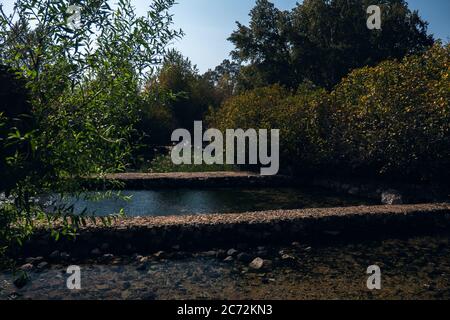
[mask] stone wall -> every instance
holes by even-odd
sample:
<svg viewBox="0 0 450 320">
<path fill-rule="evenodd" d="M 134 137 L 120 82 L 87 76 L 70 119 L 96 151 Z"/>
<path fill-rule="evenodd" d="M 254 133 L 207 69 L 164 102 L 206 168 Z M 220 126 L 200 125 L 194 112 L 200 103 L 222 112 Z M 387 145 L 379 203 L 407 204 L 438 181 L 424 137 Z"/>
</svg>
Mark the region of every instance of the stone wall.
<svg viewBox="0 0 450 320">
<path fill-rule="evenodd" d="M 185 250 L 199 250 L 222 247 L 227 248 L 234 247 L 240 244 L 253 245 L 288 243 L 295 241 L 313 243 L 320 242 L 355 241 L 386 237 L 401 237 L 410 235 L 446 233 L 450 231 L 450 204 L 426 204 L 425 205 L 369 206 L 339 208 L 292 210 L 284 210 L 235 214 L 158 217 L 134 218 L 120 219 L 108 227 L 100 223 L 87 225 L 80 230 L 76 240 L 53 241 L 48 231 L 43 227 L 26 245 L 24 251 L 45 256 L 56 250 L 71 252 L 71 255 L 88 256 L 95 249 L 108 248 L 108 253 L 118 254 L 149 253 L 169 249 L 175 246 Z"/>
</svg>

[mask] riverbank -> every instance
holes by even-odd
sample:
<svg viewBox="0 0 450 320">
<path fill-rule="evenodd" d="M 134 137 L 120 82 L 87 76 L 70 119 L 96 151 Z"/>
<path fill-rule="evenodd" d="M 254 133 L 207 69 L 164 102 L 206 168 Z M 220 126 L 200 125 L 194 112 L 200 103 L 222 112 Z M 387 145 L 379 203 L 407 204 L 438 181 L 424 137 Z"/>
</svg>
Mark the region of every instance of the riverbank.
<svg viewBox="0 0 450 320">
<path fill-rule="evenodd" d="M 213 247 L 231 247 L 241 244 L 272 245 L 290 243 L 294 241 L 306 241 L 327 243 L 350 239 L 354 241 L 391 237 L 431 234 L 450 230 L 450 204 L 424 204 L 422 205 L 373 206 L 363 206 L 340 208 L 323 208 L 292 210 L 281 210 L 232 214 L 221 214 L 178 216 L 122 218 L 115 220 L 109 225 L 102 224 L 100 219 L 95 223 L 89 223 L 78 230 L 76 240 L 62 239 L 55 241 L 43 225 L 36 233 L 32 239 L 26 243 L 20 255 L 27 254 L 45 256 L 56 250 L 70 252 L 75 255 L 84 257 L 103 246 L 110 247 L 113 254 L 126 254 L 143 253 L 169 249 L 178 245 L 184 250 L 207 250 Z"/>
<path fill-rule="evenodd" d="M 159 252 L 147 255 L 122 256 L 106 255 L 81 261 L 69 256 L 55 258 L 43 267 L 38 267 L 41 262 L 32 260 L 32 268 L 29 272 L 30 280 L 21 290 L 15 287 L 10 273 L 0 273 L 0 299 L 113 299 L 153 300 L 162 299 L 286 299 L 300 300 L 305 299 L 437 299 L 450 300 L 450 235 L 439 236 L 367 241 L 356 243 L 339 243 L 323 246 L 306 243 L 293 243 L 286 246 L 265 246 L 216 249 L 205 252 L 185 252 L 176 248 L 169 252 Z M 382 280 L 382 290 L 369 291 L 366 286 L 367 276 L 366 271 L 369 265 L 377 265 L 381 268 Z M 81 290 L 70 291 L 66 288 L 67 266 L 77 263 L 81 268 Z M 260 269 L 253 269 L 248 262 L 258 257 L 265 261 Z"/>
</svg>

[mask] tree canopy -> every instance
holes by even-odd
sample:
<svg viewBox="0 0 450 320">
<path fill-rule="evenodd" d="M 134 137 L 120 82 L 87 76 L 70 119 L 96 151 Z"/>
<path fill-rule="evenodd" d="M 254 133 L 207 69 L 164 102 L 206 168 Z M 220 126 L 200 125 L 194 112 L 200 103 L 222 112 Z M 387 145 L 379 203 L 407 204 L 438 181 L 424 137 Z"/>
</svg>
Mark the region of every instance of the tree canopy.
<svg viewBox="0 0 450 320">
<path fill-rule="evenodd" d="M 309 80 L 319 86 L 331 88 L 353 69 L 365 66 L 371 66 L 387 59 L 400 59 L 406 55 L 422 52 L 433 44 L 433 37 L 427 34 L 427 23 L 420 18 L 418 12 L 410 10 L 405 0 L 380 0 L 374 3 L 368 0 L 306 0 L 290 11 L 279 10 L 269 0 L 257 0 L 256 5 L 250 12 L 250 22 L 248 26 L 237 23 L 237 28 L 228 39 L 236 46 L 231 56 L 244 65 L 242 69 L 239 82 L 245 89 L 277 83 L 295 88 L 305 80 Z M 368 16 L 366 9 L 375 3 L 381 8 L 382 30 L 369 30 L 366 23 Z"/>
</svg>

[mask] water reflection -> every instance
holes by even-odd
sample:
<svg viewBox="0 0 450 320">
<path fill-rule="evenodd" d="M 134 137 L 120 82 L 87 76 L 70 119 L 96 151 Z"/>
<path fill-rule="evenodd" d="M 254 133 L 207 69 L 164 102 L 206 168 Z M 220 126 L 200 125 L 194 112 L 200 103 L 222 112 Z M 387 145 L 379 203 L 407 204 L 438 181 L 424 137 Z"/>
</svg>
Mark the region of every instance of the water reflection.
<svg viewBox="0 0 450 320">
<path fill-rule="evenodd" d="M 94 200 L 91 198 L 98 198 L 99 193 L 93 192 L 82 194 L 81 200 L 74 197 L 66 197 L 63 202 L 69 205 L 73 205 L 75 213 L 80 214 L 86 209 L 91 213 L 101 216 L 117 213 L 123 208 L 126 214 L 130 216 L 157 216 L 216 213 L 228 213 L 282 209 L 290 209 L 318 207 L 348 206 L 366 204 L 374 204 L 370 200 L 327 193 L 320 190 L 307 190 L 287 188 L 248 189 L 238 188 L 219 188 L 215 189 L 183 189 L 128 191 L 122 191 L 120 198 L 113 193 L 112 197 Z M 128 201 L 121 196 L 130 197 Z"/>
</svg>

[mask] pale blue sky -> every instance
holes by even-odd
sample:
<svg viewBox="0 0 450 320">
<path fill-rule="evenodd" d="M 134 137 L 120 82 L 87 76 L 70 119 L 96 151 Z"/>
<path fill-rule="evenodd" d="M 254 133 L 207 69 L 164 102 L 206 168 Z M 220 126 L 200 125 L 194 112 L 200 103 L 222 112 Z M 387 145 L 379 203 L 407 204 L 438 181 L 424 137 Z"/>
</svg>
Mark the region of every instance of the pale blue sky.
<svg viewBox="0 0 450 320">
<path fill-rule="evenodd" d="M 256 0 L 178 0 L 178 4 L 171 10 L 174 15 L 174 27 L 183 29 L 186 34 L 184 38 L 173 45 L 191 59 L 198 67 L 202 73 L 209 68 L 213 68 L 227 58 L 234 46 L 226 40 L 236 27 L 236 21 L 246 24 L 249 20 L 248 15 Z M 421 16 L 430 23 L 429 30 L 436 37 L 446 41 L 450 41 L 450 0 L 407 0 L 411 9 L 418 10 Z M 132 0 L 139 15 L 144 14 L 151 0 Z M 297 0 L 273 0 L 277 7 L 283 9 L 290 9 L 294 7 Z M 14 0 L 0 0 L 5 7 L 7 11 L 11 10 Z"/>
<path fill-rule="evenodd" d="M 175 26 L 184 30 L 186 34 L 184 38 L 176 44 L 177 48 L 194 62 L 202 72 L 214 67 L 228 57 L 229 53 L 234 47 L 226 40 L 236 27 L 235 20 L 246 24 L 249 20 L 248 13 L 255 4 L 255 0 L 178 0 L 178 4 L 173 9 Z M 430 23 L 429 31 L 437 37 L 447 41 L 450 40 L 450 0 L 408 0 L 410 9 L 418 10 L 421 16 Z M 294 7 L 297 0 L 272 0 L 279 9 L 290 9 Z M 145 6 L 148 0 L 135 0 L 138 7 Z"/>
</svg>

